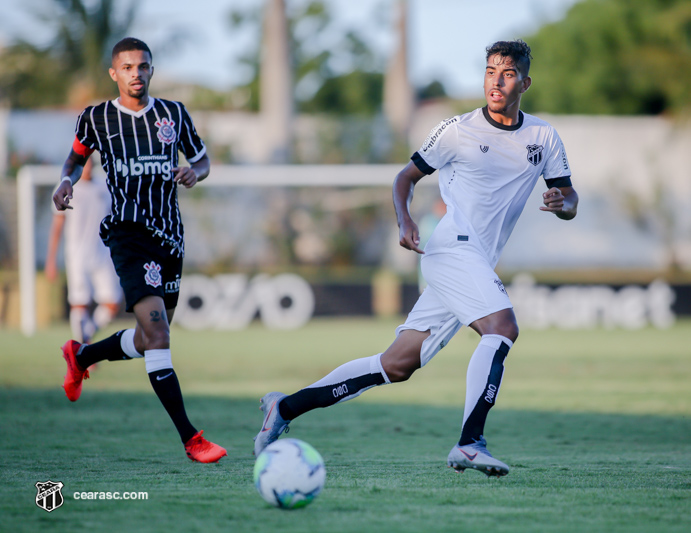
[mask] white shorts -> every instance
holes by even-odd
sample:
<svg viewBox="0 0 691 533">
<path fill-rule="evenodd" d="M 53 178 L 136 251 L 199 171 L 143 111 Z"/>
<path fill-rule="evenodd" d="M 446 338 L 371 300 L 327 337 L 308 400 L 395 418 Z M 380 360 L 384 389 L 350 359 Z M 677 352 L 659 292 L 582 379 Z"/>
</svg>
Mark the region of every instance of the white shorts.
<svg viewBox="0 0 691 533">
<path fill-rule="evenodd" d="M 423 275 L 428 284 L 403 324 L 396 329 L 396 335 L 405 330 L 430 331 L 431 335 L 423 343 L 421 353 L 421 367 L 426 364 L 444 347 L 463 325 L 468 325 L 479 319 L 512 306 L 503 284 L 489 264 L 482 256 L 473 252 L 461 254 L 435 254 L 423 257 L 421 263 Z"/>
<path fill-rule="evenodd" d="M 111 263 L 105 261 L 100 265 L 89 269 L 82 266 L 69 265 L 67 269 L 68 303 L 72 306 L 87 306 L 93 299 L 97 304 L 116 303 L 120 301 L 122 293 L 117 275 Z"/>
</svg>

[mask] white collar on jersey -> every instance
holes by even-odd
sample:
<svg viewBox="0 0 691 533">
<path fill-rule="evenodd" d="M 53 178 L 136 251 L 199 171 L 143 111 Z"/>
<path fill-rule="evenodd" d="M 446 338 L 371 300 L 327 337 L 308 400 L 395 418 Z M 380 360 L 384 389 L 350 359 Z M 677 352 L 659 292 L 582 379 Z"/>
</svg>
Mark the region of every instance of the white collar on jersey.
<svg viewBox="0 0 691 533">
<path fill-rule="evenodd" d="M 155 98 L 150 96 L 149 97 L 149 101 L 146 107 L 136 112 L 126 107 L 121 104 L 118 98 L 111 100 L 111 102 L 116 108 L 122 112 L 133 116 L 136 118 L 140 118 L 146 113 L 154 106 Z"/>
</svg>

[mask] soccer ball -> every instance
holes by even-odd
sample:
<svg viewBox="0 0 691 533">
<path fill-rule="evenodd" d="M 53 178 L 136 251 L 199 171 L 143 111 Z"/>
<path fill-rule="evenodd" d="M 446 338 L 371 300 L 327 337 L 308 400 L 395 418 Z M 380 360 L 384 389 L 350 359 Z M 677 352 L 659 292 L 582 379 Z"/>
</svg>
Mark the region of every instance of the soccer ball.
<svg viewBox="0 0 691 533">
<path fill-rule="evenodd" d="M 287 438 L 276 441 L 265 448 L 257 458 L 254 468 L 254 483 L 259 493 L 266 502 L 283 509 L 293 509 L 303 507 L 307 505 L 316 498 L 324 486 L 326 473 L 322 457 L 310 444 L 297 439 Z"/>
</svg>

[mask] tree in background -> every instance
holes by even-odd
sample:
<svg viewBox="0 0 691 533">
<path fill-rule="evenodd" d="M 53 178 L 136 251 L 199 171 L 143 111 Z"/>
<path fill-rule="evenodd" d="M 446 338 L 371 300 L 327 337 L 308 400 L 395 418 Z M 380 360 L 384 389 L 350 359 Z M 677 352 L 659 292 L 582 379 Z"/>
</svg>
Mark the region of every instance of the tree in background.
<svg viewBox="0 0 691 533">
<path fill-rule="evenodd" d="M 376 114 L 381 108 L 383 77 L 385 59 L 378 56 L 363 36 L 355 30 L 343 30 L 336 27 L 333 16 L 328 3 L 322 0 L 309 0 L 305 2 L 291 3 L 288 7 L 288 16 L 290 39 L 290 48 L 295 78 L 297 107 L 302 112 L 371 115 Z M 247 109 L 258 110 L 258 103 L 260 39 L 256 37 L 254 47 L 238 61 L 247 68 L 249 81 L 243 88 L 248 92 Z M 231 11 L 230 22 L 233 29 L 253 27 L 257 36 L 260 32 L 261 22 L 261 10 Z"/>
<path fill-rule="evenodd" d="M 691 2 L 686 0 L 583 0 L 572 7 L 563 20 L 542 27 L 535 35 L 526 38 L 532 49 L 535 60 L 530 74 L 536 82 L 526 94 L 522 103 L 527 112 L 546 112 L 558 114 L 574 114 L 646 115 L 663 113 L 678 115 L 691 112 Z"/>
<path fill-rule="evenodd" d="M 24 39 L 19 39 L 0 52 L 0 97 L 8 102 L 11 107 L 20 108 L 44 107 L 65 104 L 81 107 L 93 100 L 117 95 L 113 82 L 104 73 L 110 65 L 110 55 L 113 44 L 126 35 L 134 20 L 138 3 L 133 0 L 125 7 L 115 0 L 53 0 L 47 8 L 33 16 L 45 29 L 44 33 L 52 36 L 46 44 L 39 45 Z"/>
</svg>

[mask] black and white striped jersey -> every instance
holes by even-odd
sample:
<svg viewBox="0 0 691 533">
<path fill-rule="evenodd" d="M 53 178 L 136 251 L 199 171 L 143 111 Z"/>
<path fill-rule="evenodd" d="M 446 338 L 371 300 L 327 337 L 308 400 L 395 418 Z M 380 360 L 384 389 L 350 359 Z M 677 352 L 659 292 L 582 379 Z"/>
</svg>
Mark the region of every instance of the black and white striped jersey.
<svg viewBox="0 0 691 533">
<path fill-rule="evenodd" d="M 196 131 L 190 116 L 182 103 L 150 97 L 147 107 L 137 112 L 127 109 L 116 100 L 107 101 L 95 106 L 87 107 L 78 118 L 74 148 L 77 153 L 88 154 L 94 150 L 99 150 L 112 200 L 112 213 L 101 222 L 101 237 L 107 243 L 110 226 L 126 221 L 142 224 L 170 245 L 180 255 L 184 255 L 184 232 L 177 199 L 177 185 L 173 180 L 173 169 L 178 166 L 179 150 L 183 153 L 188 162 L 193 163 L 202 158 L 206 151 L 206 147 Z"/>
</svg>

